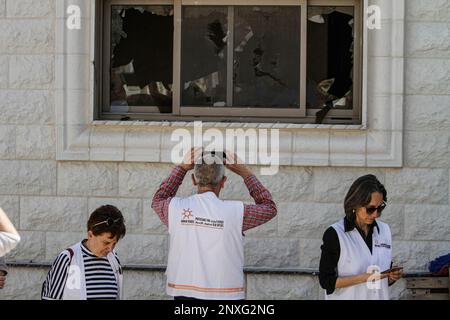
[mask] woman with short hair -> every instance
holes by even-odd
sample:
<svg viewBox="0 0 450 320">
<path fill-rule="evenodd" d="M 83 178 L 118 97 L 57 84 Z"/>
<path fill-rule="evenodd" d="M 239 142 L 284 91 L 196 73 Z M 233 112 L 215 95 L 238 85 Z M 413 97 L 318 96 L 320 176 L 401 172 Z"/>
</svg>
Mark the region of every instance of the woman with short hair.
<svg viewBox="0 0 450 320">
<path fill-rule="evenodd" d="M 114 249 L 119 240 L 125 236 L 126 230 L 123 216 L 119 209 L 111 205 L 105 205 L 96 209 L 91 215 L 87 224 L 87 238 L 60 253 L 55 260 L 43 284 L 41 295 L 43 300 L 106 300 L 121 299 L 123 294 L 122 283 L 122 267 Z"/>
</svg>

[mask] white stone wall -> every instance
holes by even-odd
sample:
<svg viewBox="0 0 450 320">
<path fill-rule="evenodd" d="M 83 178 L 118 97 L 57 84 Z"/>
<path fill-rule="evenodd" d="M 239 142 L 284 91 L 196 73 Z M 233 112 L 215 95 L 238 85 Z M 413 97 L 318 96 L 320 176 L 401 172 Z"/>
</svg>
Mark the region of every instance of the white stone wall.
<svg viewBox="0 0 450 320">
<path fill-rule="evenodd" d="M 152 194 L 171 169 L 169 165 L 119 162 L 56 161 L 55 86 L 55 8 L 57 0 L 0 0 L 0 205 L 19 228 L 23 239 L 18 248 L 6 258 L 10 261 L 52 262 L 59 251 L 82 238 L 89 213 L 101 204 L 110 203 L 119 207 L 125 215 L 128 232 L 117 248 L 123 264 L 165 265 L 167 258 L 168 239 L 165 228 L 150 208 Z M 279 209 L 278 217 L 264 226 L 248 232 L 245 242 L 246 263 L 247 267 L 294 268 L 318 268 L 322 233 L 327 227 L 343 215 L 342 204 L 345 194 L 354 178 L 369 172 L 376 174 L 388 189 L 389 205 L 381 218 L 389 223 L 393 231 L 395 260 L 405 265 L 407 271 L 426 271 L 426 263 L 438 255 L 450 252 L 450 32 L 450 0 L 407 0 L 406 5 L 405 50 L 404 167 L 400 169 L 315 167 L 282 167 L 279 174 L 273 177 L 260 177 L 272 192 Z M 319 299 L 324 296 L 315 276 L 248 274 L 247 279 L 247 293 L 249 299 Z M 41 285 L 48 269 L 17 267 L 11 269 L 7 287 L 0 291 L 0 299 L 38 299 Z M 131 299 L 165 299 L 163 272 L 125 271 L 125 296 Z M 240 179 L 231 174 L 223 194 L 223 198 L 250 201 L 249 197 Z M 405 297 L 404 280 L 392 288 L 394 298 Z M 181 187 L 180 194 L 189 195 L 193 190 L 189 180 Z"/>
</svg>

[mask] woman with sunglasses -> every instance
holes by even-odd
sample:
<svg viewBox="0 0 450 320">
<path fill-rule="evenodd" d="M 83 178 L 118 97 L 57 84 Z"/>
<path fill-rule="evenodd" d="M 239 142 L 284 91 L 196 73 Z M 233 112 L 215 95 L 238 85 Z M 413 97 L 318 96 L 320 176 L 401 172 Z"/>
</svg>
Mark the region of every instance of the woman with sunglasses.
<svg viewBox="0 0 450 320">
<path fill-rule="evenodd" d="M 87 238 L 60 253 L 54 262 L 43 284 L 41 295 L 43 300 L 114 300 L 122 298 L 122 268 L 114 249 L 119 240 L 125 236 L 126 229 L 121 211 L 112 205 L 105 205 L 96 209 L 91 215 L 87 224 Z"/>
<path fill-rule="evenodd" d="M 376 220 L 386 206 L 387 193 L 384 187 L 374 175 L 365 175 L 354 181 L 347 194 L 344 201 L 345 217 L 334 224 L 325 231 L 323 238 L 322 253 L 321 252 L 319 280 L 321 287 L 326 290 L 325 298 L 331 300 L 389 300 L 388 286 L 392 284 L 403 275 L 401 269 L 391 269 L 392 263 L 392 242 L 390 229 L 387 224 Z"/>
</svg>

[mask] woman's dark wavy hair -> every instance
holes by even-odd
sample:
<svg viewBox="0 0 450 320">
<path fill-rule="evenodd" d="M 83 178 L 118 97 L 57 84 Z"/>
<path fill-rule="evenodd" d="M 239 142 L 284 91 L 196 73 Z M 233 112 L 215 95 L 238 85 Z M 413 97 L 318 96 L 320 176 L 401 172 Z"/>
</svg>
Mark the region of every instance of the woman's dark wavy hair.
<svg viewBox="0 0 450 320">
<path fill-rule="evenodd" d="M 87 223 L 87 227 L 88 231 L 92 231 L 95 236 L 101 235 L 101 234 L 109 232 L 113 237 L 117 237 L 118 240 L 124 237 L 126 232 L 125 221 L 123 216 L 120 210 L 116 207 L 112 205 L 103 205 L 95 210 L 90 216 Z M 113 223 L 104 223 L 108 220 Z"/>
<path fill-rule="evenodd" d="M 387 202 L 387 193 L 385 187 L 374 175 L 370 174 L 363 176 L 359 177 L 356 181 L 354 181 L 346 195 L 344 202 L 344 206 L 346 217 L 351 221 L 355 221 L 356 215 L 356 209 L 361 207 L 366 206 L 371 202 L 371 196 L 373 192 L 377 192 L 381 193 L 385 202 Z"/>
</svg>

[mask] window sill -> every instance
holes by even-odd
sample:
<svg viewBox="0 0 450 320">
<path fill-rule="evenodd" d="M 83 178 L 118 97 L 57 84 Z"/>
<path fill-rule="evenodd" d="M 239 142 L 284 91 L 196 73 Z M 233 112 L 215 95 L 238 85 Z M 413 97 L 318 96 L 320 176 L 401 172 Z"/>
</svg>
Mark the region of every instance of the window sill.
<svg viewBox="0 0 450 320">
<path fill-rule="evenodd" d="M 270 129 L 279 129 L 279 157 L 280 165 L 293 166 L 352 166 L 356 167 L 385 166 L 394 167 L 401 166 L 401 132 L 368 130 L 364 126 L 358 125 L 341 126 L 335 125 L 319 125 L 236 123 L 216 123 L 203 123 L 203 131 L 213 128 L 217 129 L 224 133 L 228 129 Z M 77 126 L 64 128 L 72 132 L 69 134 L 78 138 L 72 142 L 71 147 L 58 153 L 58 160 L 122 161 L 133 162 L 150 162 L 171 163 L 171 150 L 179 141 L 171 141 L 171 136 L 174 129 L 184 128 L 192 132 L 194 128 L 193 123 L 183 122 L 149 122 L 135 121 L 131 122 L 111 121 L 95 121 L 81 129 Z M 58 135 L 64 134 L 59 131 Z"/>
</svg>

